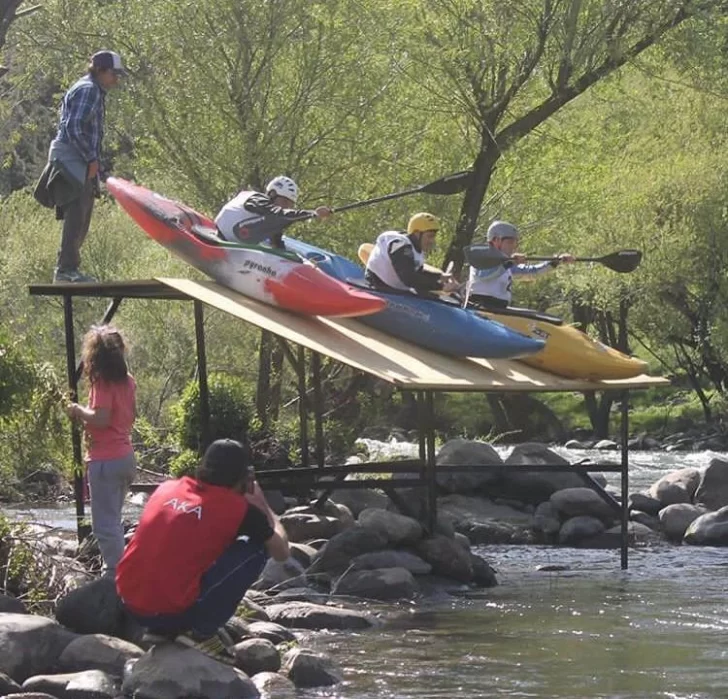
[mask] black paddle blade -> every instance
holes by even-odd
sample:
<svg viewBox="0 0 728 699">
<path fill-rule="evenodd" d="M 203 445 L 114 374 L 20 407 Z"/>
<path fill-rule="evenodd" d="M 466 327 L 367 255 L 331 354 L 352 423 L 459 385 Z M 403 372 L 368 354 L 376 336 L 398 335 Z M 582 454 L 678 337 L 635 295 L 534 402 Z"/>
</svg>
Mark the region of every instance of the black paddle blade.
<svg viewBox="0 0 728 699">
<path fill-rule="evenodd" d="M 436 181 L 421 187 L 419 191 L 424 193 L 440 195 L 449 195 L 459 193 L 465 191 L 471 184 L 473 177 L 473 172 L 469 170 L 465 170 L 442 178 Z"/>
<path fill-rule="evenodd" d="M 510 259 L 509 257 L 496 248 L 488 245 L 474 245 L 465 247 L 463 251 L 465 260 L 470 266 L 476 269 L 490 269 L 499 266 L 505 261 Z"/>
<path fill-rule="evenodd" d="M 629 273 L 633 271 L 640 265 L 642 258 L 642 251 L 634 249 L 626 249 L 610 254 L 598 259 L 600 263 L 614 271 L 622 273 Z"/>
</svg>

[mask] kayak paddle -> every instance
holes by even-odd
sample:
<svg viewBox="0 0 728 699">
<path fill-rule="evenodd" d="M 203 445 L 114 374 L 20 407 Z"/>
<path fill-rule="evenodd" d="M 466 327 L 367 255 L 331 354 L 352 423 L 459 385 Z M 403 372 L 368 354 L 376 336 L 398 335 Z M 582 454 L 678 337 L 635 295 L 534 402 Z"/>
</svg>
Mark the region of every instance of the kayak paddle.
<svg viewBox="0 0 728 699">
<path fill-rule="evenodd" d="M 575 257 L 574 262 L 597 262 L 616 272 L 627 273 L 634 271 L 640 264 L 642 257 L 642 251 L 634 249 L 625 249 L 599 257 Z M 488 269 L 498 266 L 510 258 L 494 247 L 485 245 L 475 245 L 464 248 L 465 261 L 476 269 Z M 535 256 L 527 256 L 527 260 L 538 261 L 551 261 L 555 257 Z"/>
</svg>

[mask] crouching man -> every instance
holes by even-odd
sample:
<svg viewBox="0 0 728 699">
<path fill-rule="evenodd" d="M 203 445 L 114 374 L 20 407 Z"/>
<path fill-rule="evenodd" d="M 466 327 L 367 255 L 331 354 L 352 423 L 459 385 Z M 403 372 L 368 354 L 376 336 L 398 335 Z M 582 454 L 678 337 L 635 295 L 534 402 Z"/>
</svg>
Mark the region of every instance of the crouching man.
<svg viewBox="0 0 728 699">
<path fill-rule="evenodd" d="M 237 441 L 226 439 L 213 442 L 204 455 L 195 476 L 166 481 L 156 489 L 145 506 L 135 533 L 117 567 L 116 580 L 117 591 L 126 609 L 146 630 L 148 641 L 172 640 L 194 648 L 220 661 L 233 663 L 232 642 L 223 627 L 235 612 L 246 591 L 259 576 L 269 554 L 281 562 L 289 557 L 289 547 L 285 531 L 254 478 L 248 449 Z"/>
</svg>

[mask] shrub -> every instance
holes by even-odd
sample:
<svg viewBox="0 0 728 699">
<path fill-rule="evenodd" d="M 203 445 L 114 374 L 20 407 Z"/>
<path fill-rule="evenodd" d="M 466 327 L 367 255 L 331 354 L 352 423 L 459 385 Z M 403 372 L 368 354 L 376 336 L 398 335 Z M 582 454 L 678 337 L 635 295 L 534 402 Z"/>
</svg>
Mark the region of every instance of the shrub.
<svg viewBox="0 0 728 699">
<path fill-rule="evenodd" d="M 209 418 L 210 440 L 229 438 L 243 441 L 247 439 L 253 412 L 253 403 L 248 389 L 240 378 L 222 373 L 211 373 L 208 378 L 210 413 Z M 200 455 L 202 450 L 201 410 L 199 384 L 194 380 L 187 384 L 180 399 L 173 407 L 173 431 L 179 445 Z"/>
</svg>

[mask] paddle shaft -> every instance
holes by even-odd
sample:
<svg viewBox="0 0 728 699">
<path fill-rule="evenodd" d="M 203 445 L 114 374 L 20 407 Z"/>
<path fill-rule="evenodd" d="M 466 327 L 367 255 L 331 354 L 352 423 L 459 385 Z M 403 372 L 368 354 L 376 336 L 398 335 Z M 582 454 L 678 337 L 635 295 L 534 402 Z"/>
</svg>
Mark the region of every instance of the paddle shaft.
<svg viewBox="0 0 728 699">
<path fill-rule="evenodd" d="M 352 203 L 333 208 L 333 212 L 341 212 L 403 197 L 419 193 L 423 193 L 439 195 L 449 195 L 463 192 L 469 185 L 472 180 L 473 175 L 472 171 L 466 170 L 446 176 L 427 184 L 405 190 Z"/>
</svg>

